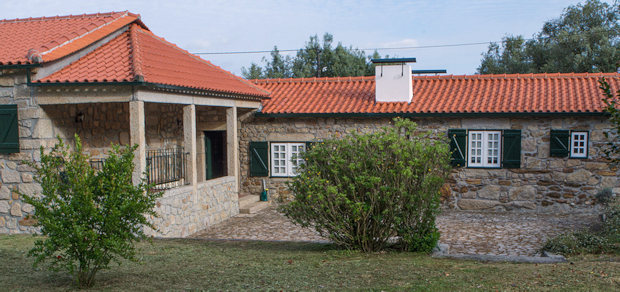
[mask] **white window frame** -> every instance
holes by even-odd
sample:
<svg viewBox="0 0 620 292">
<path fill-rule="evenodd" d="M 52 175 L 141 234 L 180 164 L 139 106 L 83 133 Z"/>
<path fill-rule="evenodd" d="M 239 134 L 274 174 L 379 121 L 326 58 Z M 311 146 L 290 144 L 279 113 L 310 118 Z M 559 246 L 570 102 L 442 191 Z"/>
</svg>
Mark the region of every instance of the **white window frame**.
<svg viewBox="0 0 620 292">
<path fill-rule="evenodd" d="M 270 162 L 271 166 L 270 169 L 272 177 L 291 177 L 297 175 L 297 166 L 304 162 L 300 157 L 299 154 L 306 150 L 306 144 L 297 142 L 293 143 L 287 142 L 278 142 L 276 143 L 271 143 L 270 152 Z"/>
<path fill-rule="evenodd" d="M 588 138 L 589 132 L 587 131 L 571 131 L 570 142 L 570 158 L 588 158 L 588 146 L 589 136 Z"/>
<path fill-rule="evenodd" d="M 502 140 L 502 131 L 476 130 L 470 130 L 468 133 L 467 150 L 468 148 L 467 166 L 470 167 L 497 168 L 501 168 Z M 489 138 L 496 134 L 497 140 L 492 140 Z M 478 139 L 474 140 L 474 136 L 480 136 L 480 142 Z M 479 158 L 478 161 L 472 161 L 472 159 Z M 478 150 L 480 154 L 478 156 Z"/>
</svg>

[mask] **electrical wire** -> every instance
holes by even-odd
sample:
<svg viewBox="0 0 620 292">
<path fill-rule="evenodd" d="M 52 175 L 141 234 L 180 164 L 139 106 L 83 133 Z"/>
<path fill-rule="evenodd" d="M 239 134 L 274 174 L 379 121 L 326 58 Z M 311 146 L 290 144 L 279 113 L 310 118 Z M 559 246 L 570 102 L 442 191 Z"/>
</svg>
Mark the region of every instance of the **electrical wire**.
<svg viewBox="0 0 620 292">
<path fill-rule="evenodd" d="M 433 48 L 448 47 L 467 46 L 489 44 L 494 42 L 488 41 L 486 42 L 464 43 L 454 44 L 434 45 L 420 46 L 398 47 L 384 47 L 372 48 L 356 49 L 363 51 L 386 50 L 416 49 Z M 270 53 L 274 50 L 261 50 L 259 51 L 241 51 L 219 52 L 204 52 L 192 53 L 199 55 L 213 55 L 236 54 L 251 54 Z M 278 49 L 278 52 L 296 52 L 301 49 L 284 49 L 282 50 Z"/>
<path fill-rule="evenodd" d="M 505 39 L 500 41 L 491 41 L 481 42 L 461 43 L 451 44 L 431 45 L 417 46 L 395 47 L 384 47 L 356 49 L 362 51 L 406 50 L 411 49 L 443 48 L 448 47 L 473 46 L 478 45 L 486 45 L 494 43 L 504 43 Z M 273 49 L 271 50 L 240 51 L 211 52 L 198 52 L 192 54 L 201 55 L 223 55 L 246 54 L 260 54 L 269 53 L 273 52 Z M 279 48 L 278 52 L 296 52 L 302 49 L 286 49 L 280 50 Z M 589 31 L 585 33 L 580 33 L 569 35 L 572 37 L 578 37 L 590 34 Z M 543 38 L 543 39 L 552 37 L 538 37 L 536 38 L 531 38 L 523 39 L 524 42 Z"/>
</svg>

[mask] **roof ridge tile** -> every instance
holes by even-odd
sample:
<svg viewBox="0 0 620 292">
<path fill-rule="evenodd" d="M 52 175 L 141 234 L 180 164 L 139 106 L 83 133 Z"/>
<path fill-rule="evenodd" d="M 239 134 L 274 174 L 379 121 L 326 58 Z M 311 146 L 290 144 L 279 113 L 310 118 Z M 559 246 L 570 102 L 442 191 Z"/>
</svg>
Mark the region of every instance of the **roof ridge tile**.
<svg viewBox="0 0 620 292">
<path fill-rule="evenodd" d="M 49 49 L 43 52 L 38 53 L 43 56 L 50 53 L 59 48 L 67 44 L 75 41 L 102 28 L 109 25 L 122 18 L 129 15 L 128 11 L 125 11 L 125 12 L 121 14 L 113 20 L 100 25 L 93 29 L 87 30 L 87 32 L 82 34 L 79 34 L 77 37 L 71 38 L 64 36 L 65 35 L 58 37 L 66 37 L 68 40 Z M 56 39 L 51 41 L 46 44 L 43 44 L 39 47 L 44 47 L 52 43 L 56 43 Z M 81 27 L 76 29 L 76 31 L 81 29 L 85 27 L 83 26 Z"/>
<path fill-rule="evenodd" d="M 144 75 L 142 69 L 142 61 L 140 48 L 137 37 L 137 24 L 132 24 L 129 30 L 129 34 L 131 50 L 130 56 L 131 64 L 133 71 L 134 79 L 137 81 L 144 78 Z"/>
<path fill-rule="evenodd" d="M 59 20 L 70 19 L 80 18 L 93 17 L 100 17 L 104 16 L 117 14 L 122 13 L 126 13 L 133 14 L 126 10 L 124 11 L 115 11 L 102 13 L 100 12 L 88 14 L 72 15 L 73 14 L 59 16 L 59 15 L 47 17 L 48 16 L 23 18 L 5 19 L 0 19 L 0 23 L 28 22 L 35 21 Z"/>
</svg>

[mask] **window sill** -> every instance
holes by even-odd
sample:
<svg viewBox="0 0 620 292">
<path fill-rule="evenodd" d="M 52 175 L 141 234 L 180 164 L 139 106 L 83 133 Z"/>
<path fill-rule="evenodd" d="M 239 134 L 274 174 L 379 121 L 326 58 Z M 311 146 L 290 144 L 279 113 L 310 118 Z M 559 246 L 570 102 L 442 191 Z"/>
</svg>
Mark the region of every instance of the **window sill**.
<svg viewBox="0 0 620 292">
<path fill-rule="evenodd" d="M 580 159 L 584 160 L 589 158 L 588 156 L 584 157 L 577 157 L 569 156 L 568 159 Z"/>
</svg>

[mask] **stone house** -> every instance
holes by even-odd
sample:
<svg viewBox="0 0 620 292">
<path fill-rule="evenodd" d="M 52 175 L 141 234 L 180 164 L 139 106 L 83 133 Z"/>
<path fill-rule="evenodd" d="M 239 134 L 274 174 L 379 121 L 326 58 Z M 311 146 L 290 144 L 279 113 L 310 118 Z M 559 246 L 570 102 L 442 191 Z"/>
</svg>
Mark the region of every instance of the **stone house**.
<svg viewBox="0 0 620 292">
<path fill-rule="evenodd" d="M 376 76 L 358 77 L 253 80 L 255 84 L 271 92 L 271 99 L 263 101 L 262 109 L 243 120 L 240 129 L 241 194 L 259 194 L 264 179 L 272 197 L 286 198 L 290 195 L 285 183 L 295 174 L 297 154 L 305 149 L 306 143 L 341 136 L 350 131 L 369 132 L 389 124 L 394 117 L 407 117 L 417 122 L 420 128 L 448 136 L 453 153 L 452 162 L 455 168 L 442 191 L 442 198 L 447 207 L 465 210 L 533 210 L 544 212 L 568 211 L 593 204 L 595 194 L 605 188 L 619 188 L 618 169 L 610 169 L 603 156 L 603 149 L 609 141 L 603 134 L 613 129 L 603 111 L 602 93 L 597 82 L 604 76 L 615 90 L 620 88 L 620 73 L 575 74 L 529 74 L 448 76 L 412 76 L 408 59 L 388 60 L 376 64 Z"/>
<path fill-rule="evenodd" d="M 239 213 L 239 196 L 260 194 L 264 180 L 273 198 L 286 198 L 289 194 L 284 183 L 296 174 L 297 154 L 306 149 L 306 143 L 341 136 L 350 131 L 374 131 L 398 116 L 414 119 L 421 127 L 449 137 L 456 167 L 442 193 L 447 206 L 460 209 L 565 211 L 592 204 L 594 194 L 604 188 L 618 188 L 618 169 L 610 169 L 601 154 L 611 127 L 602 110 L 601 94 L 597 82 L 602 77 L 608 78 L 615 91 L 620 87 L 619 74 L 551 74 L 413 77 L 406 59 L 384 61 L 378 64 L 375 77 L 320 78 L 246 81 L 154 35 L 135 13 L 113 12 L 86 15 L 0 20 L 0 233 L 33 232 L 32 207 L 23 203 L 19 193 L 32 194 L 40 192 L 40 186 L 33 181 L 33 169 L 21 162 L 25 160 L 39 161 L 39 147 L 48 149 L 56 143 L 56 135 L 68 141 L 79 134 L 95 168 L 104 162 L 111 143 L 139 145 L 135 160 L 134 181 L 146 172 L 147 179 L 165 192 L 155 208 L 161 217 L 152 219 L 159 230 L 149 234 L 164 237 L 184 237 Z"/>
<path fill-rule="evenodd" d="M 146 171 L 148 180 L 166 192 L 158 202 L 156 210 L 161 216 L 153 221 L 160 231 L 148 231 L 154 235 L 168 237 L 186 236 L 238 213 L 239 160 L 238 155 L 238 117 L 259 108 L 261 100 L 269 96 L 266 91 L 200 58 L 153 34 L 137 15 L 126 11 L 95 14 L 4 20 L 0 20 L 0 233 L 32 232 L 32 207 L 24 203 L 18 192 L 29 194 L 40 192 L 40 186 L 33 181 L 33 169 L 21 162 L 25 160 L 39 160 L 39 147 L 49 148 L 56 143 L 56 135 L 70 141 L 77 132 L 82 139 L 86 152 L 92 156 L 91 164 L 96 167 L 104 161 L 112 143 L 127 145 L 139 144 L 135 160 L 134 182 Z"/>
</svg>

